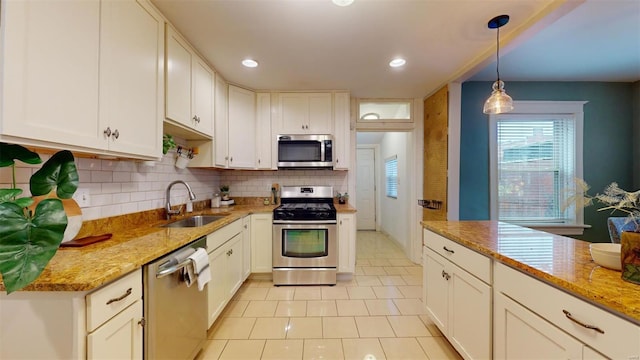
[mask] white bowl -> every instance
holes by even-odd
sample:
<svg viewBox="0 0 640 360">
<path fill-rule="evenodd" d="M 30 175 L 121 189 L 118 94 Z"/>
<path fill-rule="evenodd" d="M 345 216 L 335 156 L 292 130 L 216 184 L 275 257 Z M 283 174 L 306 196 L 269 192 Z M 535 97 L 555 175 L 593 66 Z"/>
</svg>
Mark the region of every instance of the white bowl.
<svg viewBox="0 0 640 360">
<path fill-rule="evenodd" d="M 591 256 L 595 263 L 604 267 L 615 270 L 621 270 L 621 244 L 605 243 L 591 243 L 590 246 L 590 250 Z"/>
</svg>

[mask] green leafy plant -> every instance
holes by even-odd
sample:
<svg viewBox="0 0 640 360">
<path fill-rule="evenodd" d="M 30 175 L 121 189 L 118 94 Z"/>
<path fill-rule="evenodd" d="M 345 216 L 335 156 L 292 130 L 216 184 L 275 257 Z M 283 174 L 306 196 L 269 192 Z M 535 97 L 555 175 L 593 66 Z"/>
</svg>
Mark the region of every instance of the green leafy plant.
<svg viewBox="0 0 640 360">
<path fill-rule="evenodd" d="M 228 193 L 230 190 L 230 189 L 229 185 L 221 185 L 220 187 L 220 191 L 224 193 Z"/>
<path fill-rule="evenodd" d="M 42 162 L 38 154 L 19 145 L 0 143 L 0 167 L 12 166 L 12 188 L 0 189 L 0 251 L 0 271 L 7 294 L 21 289 L 36 280 L 57 251 L 62 240 L 68 221 L 61 199 L 70 199 L 78 187 L 78 175 L 72 152 L 64 150 L 57 152 L 37 171 L 30 177 L 30 190 L 32 197 L 19 197 L 24 191 L 16 187 L 15 168 L 15 160 L 30 164 L 38 164 Z"/>
<path fill-rule="evenodd" d="M 163 137 L 163 151 L 162 149 L 163 154 L 167 154 L 168 151 L 172 149 L 177 147 L 177 145 L 174 140 L 172 135 L 168 134 L 164 134 Z"/>
</svg>

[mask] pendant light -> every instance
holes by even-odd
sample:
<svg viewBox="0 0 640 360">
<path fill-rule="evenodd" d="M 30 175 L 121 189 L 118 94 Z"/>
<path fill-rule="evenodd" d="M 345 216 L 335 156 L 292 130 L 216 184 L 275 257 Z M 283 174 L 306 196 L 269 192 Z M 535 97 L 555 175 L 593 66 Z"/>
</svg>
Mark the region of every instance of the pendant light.
<svg viewBox="0 0 640 360">
<path fill-rule="evenodd" d="M 499 114 L 509 112 L 513 110 L 513 99 L 504 91 L 504 82 L 500 79 L 499 68 L 499 48 L 500 50 L 499 35 L 500 28 L 509 22 L 509 15 L 500 15 L 491 19 L 488 23 L 488 28 L 493 29 L 497 29 L 497 63 L 496 67 L 497 75 L 497 80 L 493 83 L 492 88 L 493 90 L 490 96 L 484 104 L 483 113 L 488 114 Z"/>
</svg>

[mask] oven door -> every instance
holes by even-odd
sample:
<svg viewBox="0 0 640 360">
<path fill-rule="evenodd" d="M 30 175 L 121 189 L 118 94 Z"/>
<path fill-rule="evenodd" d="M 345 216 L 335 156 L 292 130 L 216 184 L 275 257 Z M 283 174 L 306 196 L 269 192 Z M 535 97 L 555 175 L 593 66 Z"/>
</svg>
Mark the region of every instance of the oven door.
<svg viewBox="0 0 640 360">
<path fill-rule="evenodd" d="M 276 268 L 284 267 L 289 268 L 336 268 L 338 263 L 337 250 L 337 242 L 336 223 L 326 224 L 295 222 L 297 223 L 277 224 L 273 224 L 273 267 Z"/>
</svg>

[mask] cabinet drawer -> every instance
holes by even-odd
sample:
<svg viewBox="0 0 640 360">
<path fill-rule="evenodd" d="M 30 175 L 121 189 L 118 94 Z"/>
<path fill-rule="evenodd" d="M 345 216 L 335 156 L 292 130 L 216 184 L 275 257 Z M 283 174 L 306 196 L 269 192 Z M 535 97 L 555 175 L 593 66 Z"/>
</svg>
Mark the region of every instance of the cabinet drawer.
<svg viewBox="0 0 640 360">
<path fill-rule="evenodd" d="M 141 269 L 139 269 L 94 291 L 86 295 L 87 313 L 87 331 L 91 332 L 107 320 L 113 317 L 136 301 L 142 298 L 142 280 Z"/>
<path fill-rule="evenodd" d="M 446 238 L 427 230 L 424 230 L 424 245 L 428 247 L 445 258 L 477 277 L 484 282 L 488 284 L 492 284 L 491 271 L 491 260 L 487 257 Z"/>
<path fill-rule="evenodd" d="M 628 359 L 637 358 L 640 354 L 640 327 L 628 321 L 530 276 L 496 262 L 494 272 L 494 289 L 504 294 L 576 338 L 587 345 L 608 357 L 618 359 Z M 568 318 L 564 311 L 569 312 L 573 318 L 585 324 L 591 325 L 601 329 L 604 333 L 581 326 Z"/>
<path fill-rule="evenodd" d="M 207 236 L 207 252 L 210 253 L 222 245 L 237 234 L 242 232 L 243 228 L 242 223 L 242 219 L 239 219 L 208 235 Z"/>
</svg>

